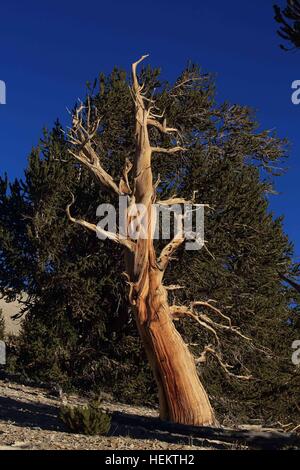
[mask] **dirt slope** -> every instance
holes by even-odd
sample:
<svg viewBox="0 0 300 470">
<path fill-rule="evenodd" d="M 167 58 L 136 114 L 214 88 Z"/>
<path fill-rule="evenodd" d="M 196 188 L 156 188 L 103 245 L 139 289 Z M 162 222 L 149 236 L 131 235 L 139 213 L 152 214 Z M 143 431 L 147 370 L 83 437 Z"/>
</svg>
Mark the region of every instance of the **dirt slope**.
<svg viewBox="0 0 300 470">
<path fill-rule="evenodd" d="M 34 450 L 65 449 L 111 450 L 116 449 L 124 450 L 145 449 L 199 449 L 198 446 L 189 445 L 184 437 L 181 439 L 175 438 L 173 442 L 168 442 L 167 435 L 165 440 L 154 439 L 152 435 L 147 440 L 145 432 L 140 432 L 141 437 L 135 438 L 130 436 L 130 431 L 124 426 L 113 425 L 112 435 L 105 437 L 93 437 L 76 434 L 68 433 L 57 417 L 60 400 L 44 389 L 12 383 L 4 380 L 0 380 L 0 450 L 11 449 L 30 449 Z M 117 410 L 125 416 L 127 414 L 147 416 L 156 416 L 156 411 L 145 408 L 136 408 L 119 404 L 106 403 L 106 407 L 113 411 Z M 77 397 L 72 395 L 67 401 L 78 404 L 83 401 Z"/>
<path fill-rule="evenodd" d="M 171 450 L 246 449 L 277 449 L 300 448 L 300 435 L 284 433 L 279 429 L 268 429 L 261 426 L 240 426 L 236 429 L 200 427 L 191 427 L 162 422 L 157 419 L 157 410 L 121 404 L 107 399 L 102 405 L 112 414 L 112 425 L 109 435 L 104 437 L 100 436 L 93 437 L 69 433 L 58 418 L 58 410 L 62 401 L 72 404 L 83 404 L 85 400 L 75 395 L 66 397 L 44 388 L 31 387 L 10 381 L 2 374 L 0 381 L 0 450 L 11 449 L 21 449 L 44 450 L 50 449 L 125 450 L 138 450 L 142 449 Z"/>
</svg>

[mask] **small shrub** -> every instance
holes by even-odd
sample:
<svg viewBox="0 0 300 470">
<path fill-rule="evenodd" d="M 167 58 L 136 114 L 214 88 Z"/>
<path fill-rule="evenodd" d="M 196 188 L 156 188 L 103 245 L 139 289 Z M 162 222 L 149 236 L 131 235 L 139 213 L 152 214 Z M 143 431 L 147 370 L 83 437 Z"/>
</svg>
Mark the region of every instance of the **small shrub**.
<svg viewBox="0 0 300 470">
<path fill-rule="evenodd" d="M 99 402 L 95 401 L 83 406 L 71 406 L 67 405 L 61 406 L 59 417 L 72 432 L 81 433 L 87 435 L 107 435 L 111 425 L 111 417 L 100 408 Z"/>
</svg>

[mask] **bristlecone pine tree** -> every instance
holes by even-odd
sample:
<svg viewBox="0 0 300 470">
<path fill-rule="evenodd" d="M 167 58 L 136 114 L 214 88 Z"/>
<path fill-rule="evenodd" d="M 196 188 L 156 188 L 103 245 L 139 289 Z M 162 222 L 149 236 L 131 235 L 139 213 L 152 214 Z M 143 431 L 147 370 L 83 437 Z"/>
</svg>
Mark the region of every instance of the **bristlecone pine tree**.
<svg viewBox="0 0 300 470">
<path fill-rule="evenodd" d="M 179 197 L 158 201 L 159 181 L 153 181 L 152 160 L 156 154 L 173 154 L 175 159 L 177 154 L 188 150 L 178 143 L 180 136 L 179 130 L 167 126 L 166 118 L 155 113 L 155 100 L 143 94 L 143 85 L 138 82 L 136 71 L 138 64 L 148 56 L 144 56 L 132 65 L 132 94 L 135 105 L 135 150 L 134 161 L 126 160 L 122 176 L 118 185 L 102 165 L 105 156 L 98 142 L 96 147 L 93 141 L 102 123 L 88 97 L 86 107 L 82 104 L 75 110 L 69 137 L 71 147 L 69 151 L 72 156 L 91 171 L 101 187 L 118 197 L 127 195 L 129 203 L 125 216 L 129 227 L 135 221 L 142 236 L 136 238 L 105 231 L 95 224 L 73 217 L 70 210 L 74 200 L 67 206 L 67 214 L 71 221 L 97 233 L 104 235 L 124 248 L 126 275 L 130 290 L 129 301 L 134 310 L 138 330 L 141 338 L 158 387 L 160 414 L 161 419 L 192 425 L 216 425 L 216 420 L 208 396 L 198 376 L 194 360 L 185 343 L 173 324 L 174 318 L 185 316 L 194 318 L 201 326 L 217 335 L 214 328 L 215 322 L 206 315 L 197 313 L 196 307 L 203 304 L 216 312 L 216 308 L 207 302 L 194 301 L 189 308 L 181 305 L 170 305 L 168 301 L 168 292 L 163 283 L 164 274 L 173 255 L 186 240 L 181 223 L 173 238 L 157 255 L 154 245 L 153 237 L 155 221 L 152 208 L 153 203 L 164 205 L 192 203 L 193 198 L 189 201 Z M 155 146 L 150 140 L 149 129 L 155 127 L 161 134 L 172 135 L 171 141 L 175 145 L 171 147 Z M 223 368 L 228 367 L 212 347 L 206 347 L 202 357 L 209 353 L 216 355 Z M 242 333 L 231 325 L 230 319 L 219 312 L 228 323 L 223 327 L 243 337 Z M 133 171 L 133 185 L 129 181 L 129 173 Z M 145 211 L 143 215 L 139 213 L 141 206 Z"/>
<path fill-rule="evenodd" d="M 158 190 L 160 199 L 169 199 L 178 194 L 187 199 L 197 190 L 197 201 L 210 205 L 214 210 L 206 208 L 205 229 L 206 249 L 190 252 L 180 246 L 164 277 L 171 304 L 189 306 L 200 297 L 206 304 L 193 311 L 216 322 L 211 329 L 200 329 L 195 317 L 175 319 L 177 328 L 197 360 L 197 368 L 219 419 L 225 424 L 259 418 L 269 423 L 299 423 L 299 369 L 291 363 L 291 343 L 299 337 L 299 294 L 289 281 L 299 284 L 299 265 L 293 263 L 294 249 L 283 231 L 282 220 L 270 213 L 268 200 L 273 191 L 270 177 L 279 173 L 277 168 L 284 166 L 285 142 L 269 131 L 259 131 L 252 111 L 247 107 L 215 102 L 215 85 L 211 76 L 201 73 L 197 66 L 189 64 L 174 83 L 158 82 L 158 69 L 143 68 L 139 78 L 149 99 L 154 88 L 156 105 L 165 112 L 173 126 L 179 129 L 187 151 L 170 154 L 154 155 L 152 168 L 155 182 L 161 174 L 161 183 Z M 30 154 L 24 178 L 13 182 L 0 178 L 0 292 L 9 301 L 25 292 L 23 331 L 18 343 L 9 348 L 8 358 L 11 370 L 22 371 L 32 378 L 82 390 L 105 390 L 130 403 L 154 404 L 155 390 L 127 301 L 125 279 L 119 275 L 124 269 L 121 245 L 109 241 L 99 242 L 92 231 L 84 231 L 67 220 L 64 208 L 71 189 L 76 199 L 73 217 L 94 220 L 97 202 L 110 202 L 110 194 L 101 191 L 93 174 L 68 157 L 69 146 L 60 126 L 57 122 L 52 132 L 45 132 L 38 146 Z M 117 180 L 123 168 L 124 156 L 134 160 L 135 148 L 134 130 L 135 126 L 134 106 L 125 72 L 115 68 L 109 76 L 99 75 L 99 88 L 91 99 L 102 118 L 100 127 L 94 138 L 93 148 L 105 149 L 105 169 Z M 151 142 L 159 147 L 170 147 L 175 133 L 167 134 L 152 126 L 149 130 Z M 218 313 L 226 313 L 232 324 L 239 326 L 252 341 L 246 341 L 225 326 L 230 323 Z M 253 380 L 236 380 L 234 375 L 250 374 Z M 253 346 L 258 343 L 272 352 L 266 355 Z M 208 344 L 218 355 L 203 351 Z M 165 242 L 161 241 L 155 244 L 157 253 Z M 231 368 L 220 367 L 219 359 Z"/>
</svg>

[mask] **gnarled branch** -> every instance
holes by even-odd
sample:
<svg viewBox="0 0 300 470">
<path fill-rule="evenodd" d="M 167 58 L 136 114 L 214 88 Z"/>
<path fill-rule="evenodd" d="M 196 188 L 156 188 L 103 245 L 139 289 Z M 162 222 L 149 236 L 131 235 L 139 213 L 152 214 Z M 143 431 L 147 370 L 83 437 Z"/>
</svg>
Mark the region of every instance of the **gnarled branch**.
<svg viewBox="0 0 300 470">
<path fill-rule="evenodd" d="M 168 148 L 160 147 L 151 147 L 151 151 L 157 153 L 174 154 L 182 151 L 183 152 L 188 150 L 184 147 L 178 146 L 175 147 Z"/>
<path fill-rule="evenodd" d="M 192 307 L 197 306 L 201 306 L 206 307 L 210 309 L 226 320 L 227 320 L 230 327 L 232 327 L 232 325 L 231 318 L 223 314 L 219 309 L 212 305 L 211 306 L 211 302 L 217 302 L 213 300 L 209 300 L 207 301 L 196 301 L 191 303 Z"/>
<path fill-rule="evenodd" d="M 236 378 L 236 379 L 248 381 L 252 379 L 254 378 L 251 374 L 247 375 L 238 375 L 233 373 L 230 369 L 233 369 L 233 366 L 228 364 L 227 363 L 223 361 L 221 354 L 216 351 L 215 350 L 212 346 L 213 345 L 209 345 L 204 348 L 204 350 L 196 360 L 196 363 L 205 363 L 206 361 L 207 354 L 210 354 L 214 356 L 217 360 L 224 372 L 230 377 Z"/>
<path fill-rule="evenodd" d="M 231 331 L 247 341 L 251 341 L 251 339 L 240 333 L 238 329 L 232 326 L 230 318 L 226 316 L 219 310 L 214 307 L 208 302 L 202 302 L 193 302 L 190 307 L 186 306 L 171 305 L 170 309 L 170 314 L 174 320 L 187 316 L 194 320 L 202 327 L 213 335 L 219 349 L 221 346 L 221 342 L 216 329 L 223 329 Z M 243 380 L 249 380 L 253 377 L 250 375 L 236 375 L 230 371 L 233 367 L 223 361 L 221 353 L 216 351 L 211 345 L 208 345 L 196 360 L 196 363 L 201 363 L 206 362 L 206 357 L 208 353 L 213 355 L 218 361 L 224 371 L 228 376 Z M 193 310 L 193 306 L 202 305 L 212 309 L 228 321 L 229 325 L 225 325 L 214 322 L 206 315 L 197 313 Z"/>
<path fill-rule="evenodd" d="M 96 178 L 104 189 L 108 190 L 114 194 L 119 195 L 123 194 L 109 173 L 105 171 L 100 162 L 100 159 L 93 147 L 93 140 L 98 130 L 100 123 L 100 119 L 97 115 L 97 110 L 94 109 L 95 118 L 93 123 L 91 123 L 91 115 L 92 111 L 90 101 L 90 99 L 88 99 L 87 107 L 82 104 L 74 111 L 72 121 L 72 127 L 69 132 L 69 141 L 72 146 L 68 151 L 74 158 L 88 168 Z M 86 113 L 85 123 L 83 116 L 84 112 Z"/>
<path fill-rule="evenodd" d="M 119 190 L 120 190 L 122 194 L 130 194 L 133 192 L 132 191 L 129 184 L 128 175 L 131 170 L 133 166 L 132 162 L 127 158 L 126 157 L 125 164 L 123 170 L 121 179 L 119 185 Z"/>
<path fill-rule="evenodd" d="M 194 319 L 198 324 L 208 331 L 213 334 L 216 340 L 218 345 L 220 345 L 220 340 L 216 331 L 213 327 L 208 324 L 200 319 L 199 318 L 194 312 L 187 307 L 185 306 L 179 306 L 173 305 L 171 306 L 170 307 L 170 313 L 173 319 L 174 320 L 178 319 L 182 317 L 187 316 Z"/>
<path fill-rule="evenodd" d="M 137 66 L 149 55 L 143 55 L 139 60 L 132 64 L 132 76 L 133 80 L 132 93 L 135 103 L 137 110 L 136 119 L 140 126 L 144 127 L 144 131 L 148 140 L 148 132 L 147 127 L 152 126 L 156 127 L 161 133 L 165 134 L 174 133 L 174 132 L 179 133 L 176 128 L 168 127 L 163 112 L 161 115 L 155 114 L 151 111 L 155 108 L 155 99 L 149 99 L 142 94 L 142 91 L 145 85 L 140 85 L 137 78 Z M 151 154 L 157 152 L 169 154 L 173 154 L 181 151 L 185 151 L 184 147 L 176 146 L 171 148 L 155 147 L 150 147 Z M 162 124 L 158 119 L 163 118 Z M 150 102 L 148 106 L 146 106 L 146 102 Z"/>
<path fill-rule="evenodd" d="M 98 234 L 100 234 L 117 243 L 126 247 L 129 251 L 134 252 L 135 248 L 135 244 L 132 240 L 126 239 L 121 238 L 118 234 L 111 232 L 107 231 L 103 229 L 97 225 L 89 222 L 82 219 L 77 219 L 72 216 L 70 210 L 75 201 L 75 197 L 71 192 L 72 198 L 72 202 L 67 205 L 66 210 L 67 216 L 70 221 Z"/>
<path fill-rule="evenodd" d="M 186 238 L 182 235 L 177 235 L 163 248 L 157 261 L 158 266 L 161 271 L 165 271 L 169 262 L 170 261 L 172 256 L 179 247 L 184 243 L 185 239 Z"/>
<path fill-rule="evenodd" d="M 161 133 L 166 134 L 174 132 L 174 133 L 178 133 L 178 130 L 175 128 L 167 127 L 166 123 L 166 119 L 163 120 L 163 123 L 161 123 L 156 119 L 154 119 L 154 115 L 151 113 L 149 118 L 147 120 L 147 124 L 153 126 L 157 128 Z"/>
</svg>

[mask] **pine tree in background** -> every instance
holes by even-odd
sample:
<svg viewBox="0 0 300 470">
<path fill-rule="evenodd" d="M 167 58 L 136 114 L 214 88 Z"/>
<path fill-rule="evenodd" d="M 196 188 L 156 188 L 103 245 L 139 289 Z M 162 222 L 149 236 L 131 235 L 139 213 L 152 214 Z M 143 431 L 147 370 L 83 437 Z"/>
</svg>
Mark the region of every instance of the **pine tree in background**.
<svg viewBox="0 0 300 470">
<path fill-rule="evenodd" d="M 297 282 L 299 272 L 292 261 L 293 249 L 283 232 L 281 219 L 274 219 L 268 212 L 268 198 L 272 191 L 270 179 L 284 154 L 284 142 L 267 132 L 260 133 L 251 113 L 247 108 L 226 104 L 217 107 L 214 101 L 214 83 L 210 76 L 201 74 L 197 67 L 189 66 L 174 85 L 158 83 L 158 70 L 144 69 L 139 80 L 146 81 L 146 92 L 156 88 L 156 103 L 182 135 L 188 154 L 159 156 L 153 163 L 155 176 L 162 179 L 161 199 L 171 197 L 178 191 L 188 198 L 197 189 L 197 202 L 208 204 L 214 209 L 205 213 L 206 249 L 194 253 L 178 251 L 179 264 L 171 262 L 166 283 L 173 284 L 175 279 L 184 289 L 170 291 L 170 301 L 186 307 L 197 297 L 211 305 L 199 307 L 199 313 L 211 316 L 215 305 L 212 320 L 217 323 L 221 312 L 254 341 L 245 343 L 225 328 L 216 330 L 224 345 L 220 351 L 214 335 L 200 329 L 196 323 L 179 320 L 175 323 L 198 359 L 198 370 L 206 384 L 214 406 L 219 415 L 231 419 L 253 417 L 286 420 L 296 419 L 299 402 L 296 392 L 299 376 L 291 361 L 291 345 L 299 331 L 298 311 L 299 297 L 279 276 L 292 274 Z M 100 194 L 89 174 L 72 163 L 67 154 L 67 144 L 58 123 L 52 132 L 45 135 L 38 149 L 32 152 L 24 182 L 16 181 L 8 188 L 7 180 L 1 180 L 0 213 L 0 249 L 1 291 L 10 299 L 24 291 L 29 295 L 24 306 L 28 311 L 24 325 L 20 362 L 28 375 L 88 389 L 92 386 L 104 386 L 118 393 L 118 398 L 152 401 L 154 388 L 126 303 L 125 283 L 117 277 L 123 269 L 119 248 L 75 227 L 66 220 L 65 207 L 72 190 L 76 200 L 75 216 L 94 221 L 97 204 L 108 199 L 104 192 Z M 134 154 L 134 130 L 133 105 L 125 73 L 116 69 L 109 77 L 99 76 L 99 91 L 91 99 L 102 117 L 99 143 L 105 150 L 105 168 L 116 178 L 123 166 L 124 158 Z M 152 128 L 151 138 L 157 146 L 166 146 L 171 142 Z M 230 376 L 252 374 L 253 381 L 241 382 Z M 234 367 L 220 368 L 220 362 Z M 294 397 L 287 403 L 287 394 Z"/>
<path fill-rule="evenodd" d="M 18 365 L 28 376 L 41 380 L 56 383 L 68 388 L 75 385 L 83 389 L 101 385 L 104 390 L 107 382 L 109 390 L 116 381 L 116 389 L 121 391 L 120 382 L 124 384 L 128 371 L 137 376 L 137 381 L 143 382 L 139 377 L 144 374 L 137 368 L 140 357 L 140 350 L 136 335 L 131 335 L 123 284 L 115 279 L 113 273 L 120 265 L 120 255 L 118 250 L 108 251 L 106 244 L 101 244 L 87 232 L 84 240 L 68 222 L 65 215 L 65 202 L 72 190 L 80 201 L 82 213 L 93 217 L 94 211 L 87 199 L 85 188 L 87 184 L 93 189 L 93 184 L 86 172 L 82 172 L 67 159 L 65 138 L 58 122 L 51 133 L 46 132 L 38 147 L 30 155 L 24 181 L 9 184 L 6 177 L 1 183 L 1 221 L 0 225 L 1 247 L 1 291 L 10 301 L 23 294 L 23 311 L 25 315 Z M 121 367 L 116 368 L 112 361 L 122 359 Z M 137 394 L 142 398 L 143 391 L 140 386 Z M 95 188 L 95 200 L 99 197 Z"/>
<path fill-rule="evenodd" d="M 281 8 L 277 5 L 274 5 L 275 15 L 275 20 L 280 24 L 280 28 L 278 31 L 279 36 L 293 45 L 292 49 L 300 49 L 300 4 L 299 0 L 287 0 L 287 4 L 285 8 Z M 281 48 L 286 51 L 291 50 L 291 48 L 288 48 L 284 45 L 280 45 Z"/>
</svg>

